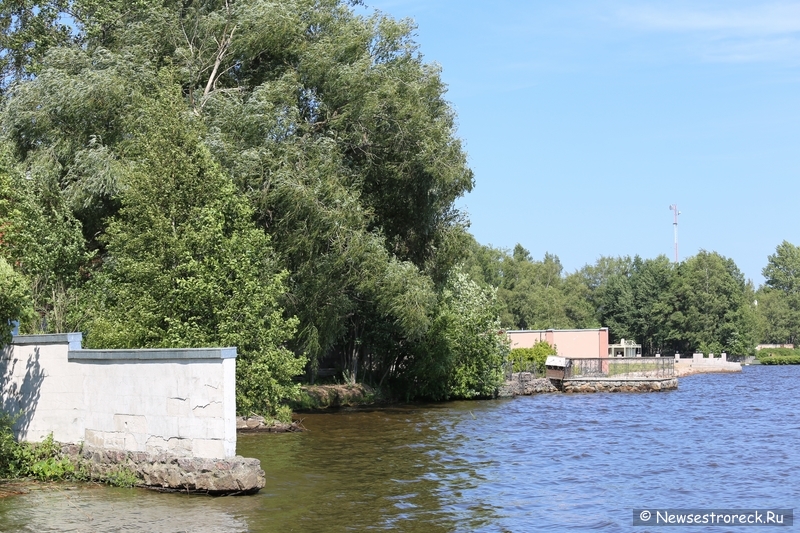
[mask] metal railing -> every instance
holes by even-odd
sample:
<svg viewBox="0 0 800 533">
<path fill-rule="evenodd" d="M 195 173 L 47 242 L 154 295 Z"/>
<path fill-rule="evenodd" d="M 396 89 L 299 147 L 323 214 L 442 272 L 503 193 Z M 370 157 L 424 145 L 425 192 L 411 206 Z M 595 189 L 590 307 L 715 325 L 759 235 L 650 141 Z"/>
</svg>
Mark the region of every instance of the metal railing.
<svg viewBox="0 0 800 533">
<path fill-rule="evenodd" d="M 668 379 L 674 377 L 674 358 L 668 357 L 637 357 L 635 358 L 602 358 L 568 359 L 565 371 L 564 379 L 594 379 L 639 380 Z"/>
</svg>

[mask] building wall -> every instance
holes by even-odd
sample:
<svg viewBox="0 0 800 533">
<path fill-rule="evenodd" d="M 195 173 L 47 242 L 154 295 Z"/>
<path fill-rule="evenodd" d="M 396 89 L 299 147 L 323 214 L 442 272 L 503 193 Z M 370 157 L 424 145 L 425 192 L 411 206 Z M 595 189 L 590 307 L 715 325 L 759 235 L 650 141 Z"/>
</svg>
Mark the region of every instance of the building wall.
<svg viewBox="0 0 800 533">
<path fill-rule="evenodd" d="M 234 457 L 236 444 L 235 395 L 235 348 L 132 350 L 81 350 L 79 334 L 16 336 L 0 357 L 0 408 L 19 417 L 14 428 L 19 439 L 38 442 L 51 433 L 56 441 L 73 443 L 82 442 L 107 449 L 156 453 L 167 452 L 179 455 L 209 458 Z"/>
<path fill-rule="evenodd" d="M 595 358 L 608 356 L 608 329 L 603 327 L 598 329 L 546 330 L 519 330 L 507 331 L 511 344 L 511 348 L 530 348 L 537 342 L 544 341 L 556 345 L 558 355 L 570 358 Z"/>
</svg>

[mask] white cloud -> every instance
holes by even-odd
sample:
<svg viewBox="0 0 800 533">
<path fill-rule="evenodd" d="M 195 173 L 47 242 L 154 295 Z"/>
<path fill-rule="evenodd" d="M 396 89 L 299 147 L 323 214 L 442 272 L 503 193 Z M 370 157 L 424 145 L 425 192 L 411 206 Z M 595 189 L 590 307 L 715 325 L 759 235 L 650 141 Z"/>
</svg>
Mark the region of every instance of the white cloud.
<svg viewBox="0 0 800 533">
<path fill-rule="evenodd" d="M 781 35 L 800 32 L 800 3 L 773 3 L 741 9 L 692 9 L 643 7 L 623 9 L 618 12 L 618 18 L 622 21 L 643 29 L 688 32 L 709 32 L 742 35 Z"/>
<path fill-rule="evenodd" d="M 737 62 L 796 61 L 800 59 L 800 2 L 784 2 L 733 8 L 717 6 L 703 8 L 672 4 L 668 5 L 624 8 L 617 10 L 615 19 L 627 27 L 650 32 L 660 32 L 687 35 L 691 40 L 691 49 L 704 60 L 716 62 Z"/>
<path fill-rule="evenodd" d="M 619 18 L 641 28 L 657 29 L 671 31 L 704 31 L 734 33 L 740 35 L 773 35 L 800 32 L 800 3 L 782 3 L 780 4 L 770 4 L 738 10 L 730 9 L 703 10 L 693 9 L 660 9 L 652 7 L 644 7 L 619 10 Z"/>
</svg>

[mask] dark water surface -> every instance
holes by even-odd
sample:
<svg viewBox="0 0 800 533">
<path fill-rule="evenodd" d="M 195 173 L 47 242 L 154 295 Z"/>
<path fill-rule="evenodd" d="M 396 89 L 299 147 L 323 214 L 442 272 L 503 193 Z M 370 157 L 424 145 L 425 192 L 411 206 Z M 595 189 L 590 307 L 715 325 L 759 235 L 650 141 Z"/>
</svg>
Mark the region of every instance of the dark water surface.
<svg viewBox="0 0 800 533">
<path fill-rule="evenodd" d="M 737 374 L 698 375 L 680 379 L 679 390 L 663 393 L 570 395 L 552 394 L 498 401 L 463 402 L 378 410 L 356 410 L 305 416 L 306 434 L 239 435 L 238 453 L 259 458 L 267 475 L 267 487 L 253 497 L 211 498 L 81 485 L 60 484 L 0 500 L 0 531 L 158 532 L 378 531 L 566 531 L 570 530 L 647 531 L 632 525 L 632 508 L 800 508 L 800 366 L 778 367 L 752 366 Z M 699 531 L 738 531 L 719 526 Z"/>
</svg>

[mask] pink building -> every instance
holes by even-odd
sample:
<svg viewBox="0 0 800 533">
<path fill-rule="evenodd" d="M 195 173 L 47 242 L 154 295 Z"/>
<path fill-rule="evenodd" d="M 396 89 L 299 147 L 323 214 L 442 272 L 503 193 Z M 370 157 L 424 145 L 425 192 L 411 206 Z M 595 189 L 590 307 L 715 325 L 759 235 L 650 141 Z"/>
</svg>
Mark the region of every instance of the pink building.
<svg viewBox="0 0 800 533">
<path fill-rule="evenodd" d="M 559 356 L 570 358 L 607 358 L 609 346 L 608 335 L 608 328 L 598 328 L 600 329 L 534 330 L 512 330 L 506 332 L 511 342 L 511 348 L 530 348 L 537 342 L 544 341 L 556 346 Z"/>
</svg>

